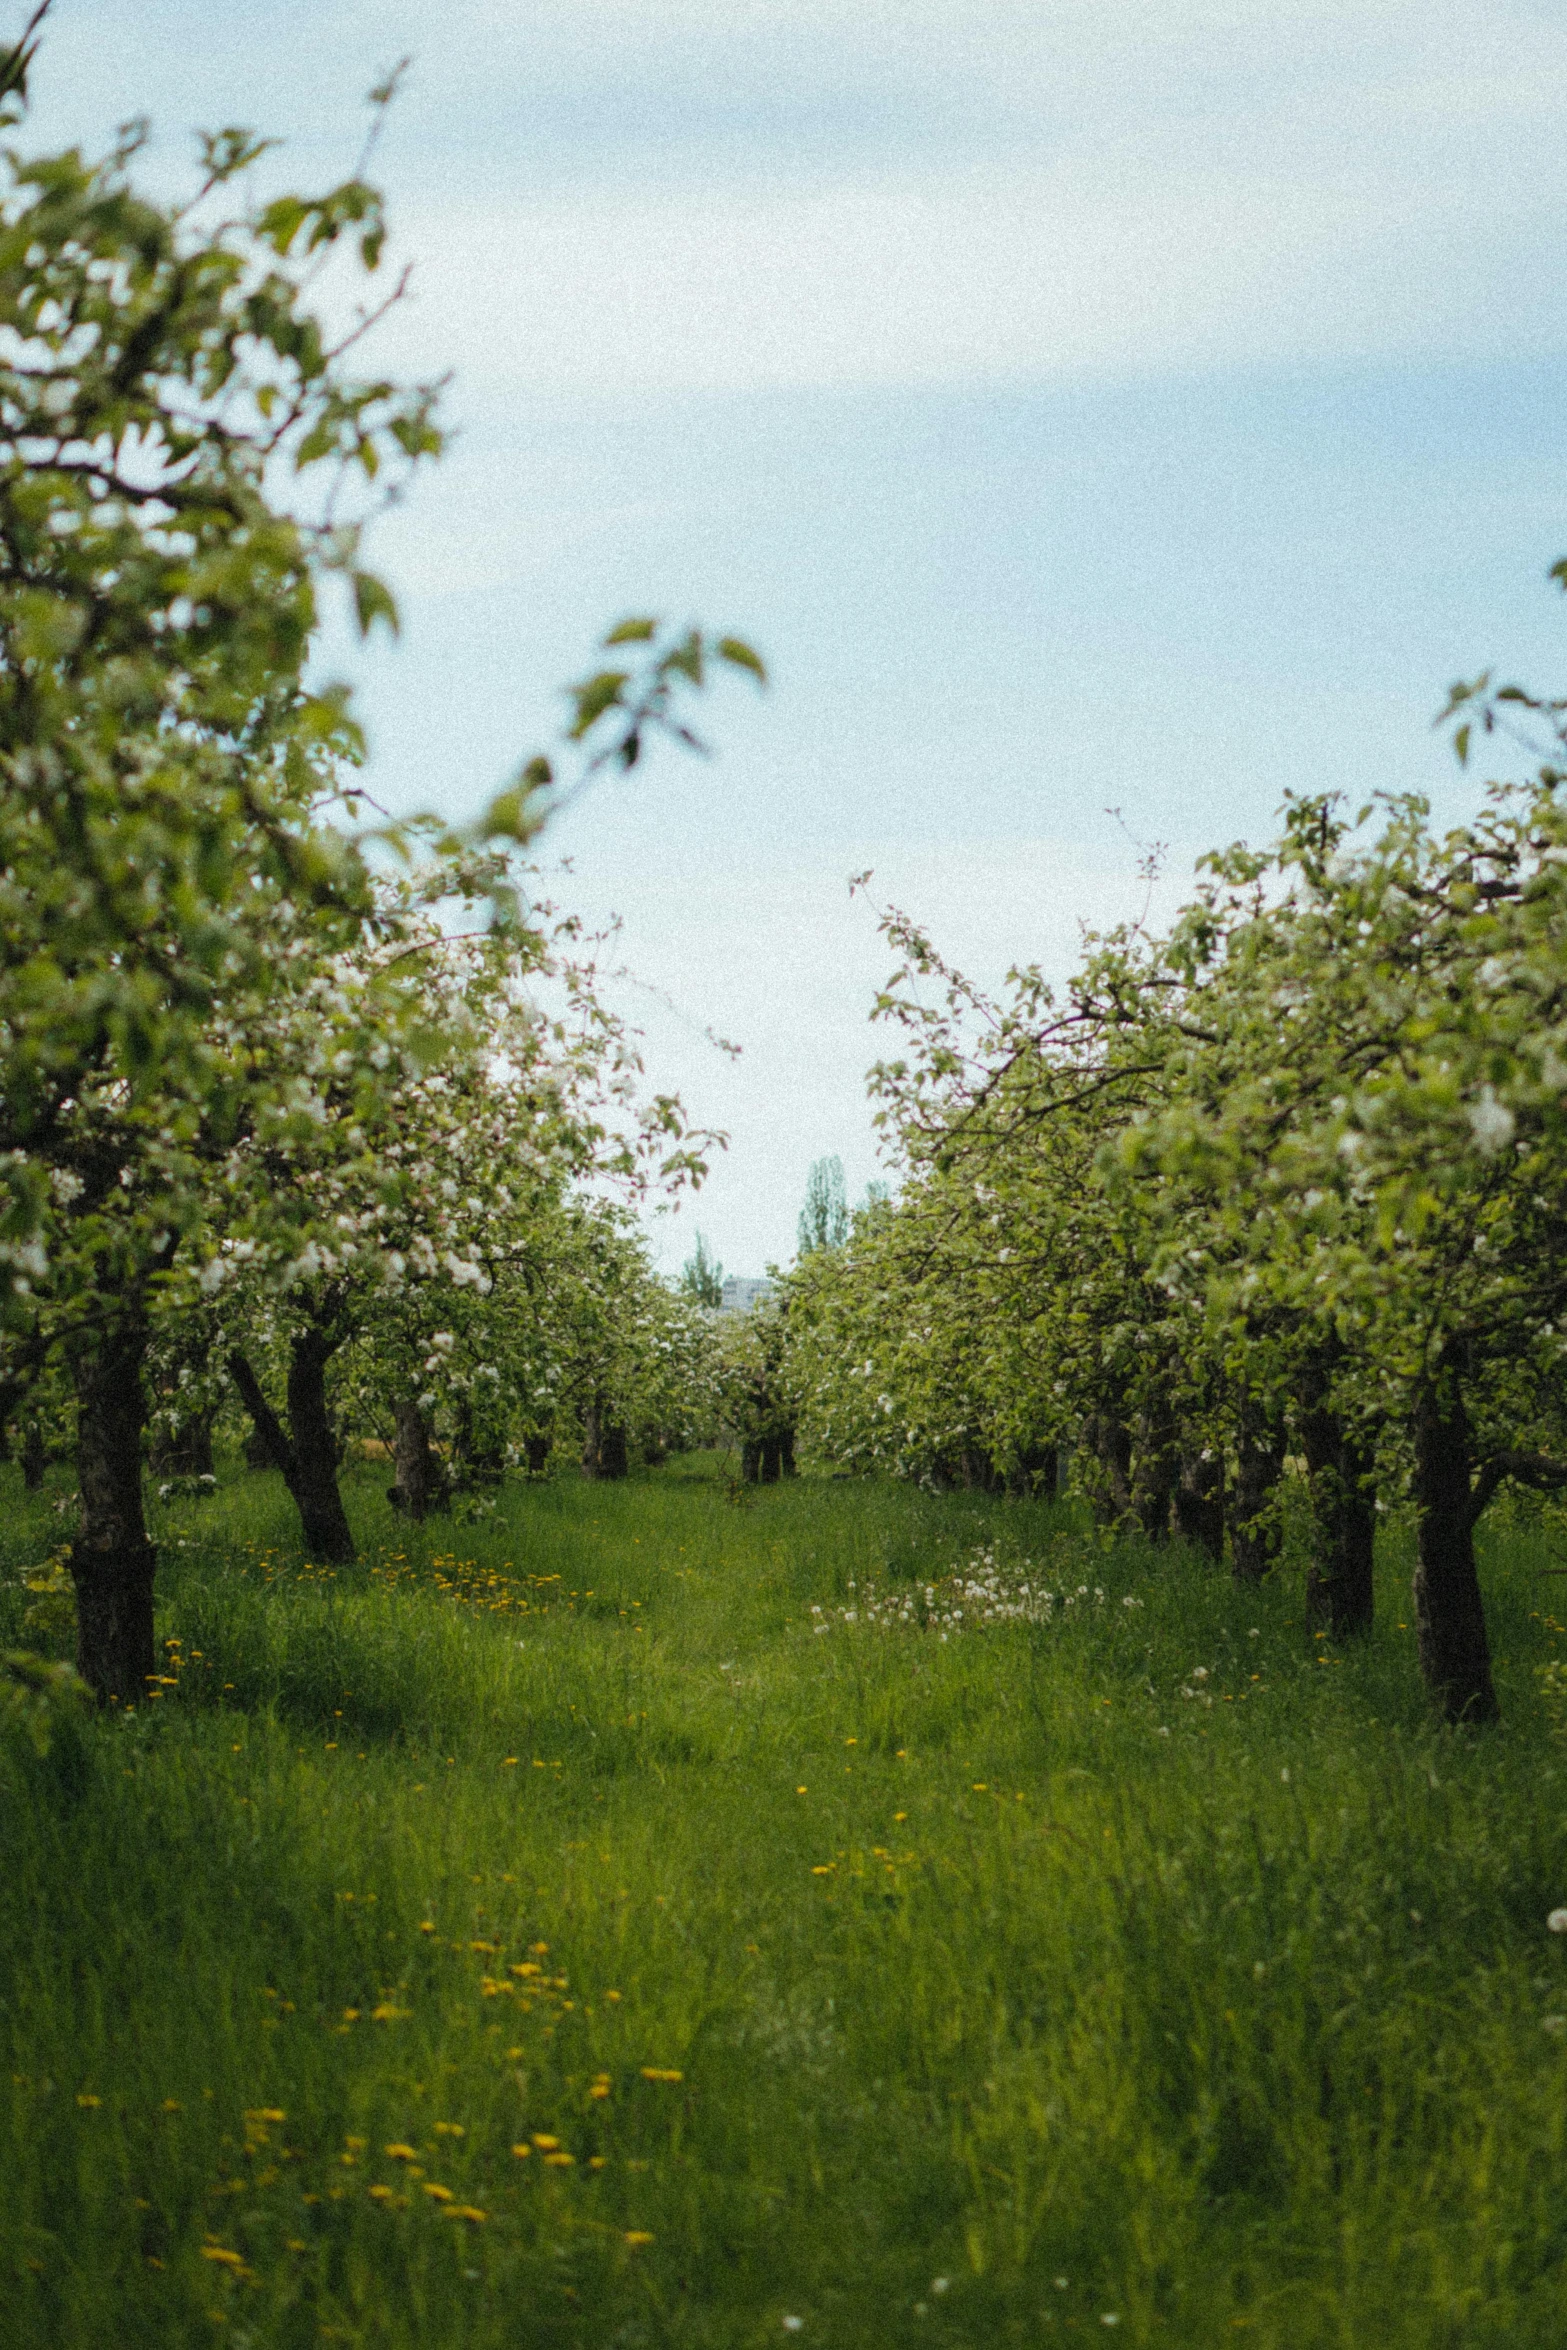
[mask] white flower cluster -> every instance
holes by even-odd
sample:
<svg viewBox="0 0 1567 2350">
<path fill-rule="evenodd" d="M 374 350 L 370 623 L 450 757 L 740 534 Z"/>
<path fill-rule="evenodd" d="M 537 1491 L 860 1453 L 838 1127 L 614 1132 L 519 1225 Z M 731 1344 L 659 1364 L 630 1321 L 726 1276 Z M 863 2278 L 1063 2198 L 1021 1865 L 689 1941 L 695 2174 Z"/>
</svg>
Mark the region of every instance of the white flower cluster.
<svg viewBox="0 0 1567 2350">
<path fill-rule="evenodd" d="M 931 1581 L 883 1591 L 868 1583 L 861 1588 L 850 1582 L 853 1604 L 829 1609 L 812 1606 L 813 1633 L 826 1633 L 836 1625 L 864 1624 L 881 1630 L 904 1626 L 935 1632 L 944 1641 L 952 1634 L 1007 1623 L 1050 1623 L 1105 1606 L 1105 1590 L 1083 1584 L 1073 1589 L 1052 1589 L 1041 1568 L 1029 1559 L 1003 1564 L 992 1548 L 980 1548 L 962 1567 Z M 1128 1596 L 1121 1605 L 1134 1608 L 1142 1603 Z"/>
</svg>

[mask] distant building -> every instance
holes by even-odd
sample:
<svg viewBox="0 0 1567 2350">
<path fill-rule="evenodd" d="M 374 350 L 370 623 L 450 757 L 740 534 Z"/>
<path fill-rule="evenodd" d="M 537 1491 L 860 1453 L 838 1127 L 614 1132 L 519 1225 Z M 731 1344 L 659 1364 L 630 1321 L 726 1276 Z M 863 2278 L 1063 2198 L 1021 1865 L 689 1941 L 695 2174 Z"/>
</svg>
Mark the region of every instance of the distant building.
<svg viewBox="0 0 1567 2350">
<path fill-rule="evenodd" d="M 721 1311 L 727 1313 L 749 1313 L 772 1293 L 773 1285 L 768 1279 L 728 1276 L 723 1281 Z"/>
</svg>

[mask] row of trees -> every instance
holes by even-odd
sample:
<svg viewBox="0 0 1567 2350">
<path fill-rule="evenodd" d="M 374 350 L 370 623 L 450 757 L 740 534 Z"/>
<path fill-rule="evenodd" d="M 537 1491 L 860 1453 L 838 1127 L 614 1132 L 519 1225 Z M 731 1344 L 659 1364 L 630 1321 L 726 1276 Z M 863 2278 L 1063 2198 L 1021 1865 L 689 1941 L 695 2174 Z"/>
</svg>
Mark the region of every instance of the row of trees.
<svg viewBox="0 0 1567 2350">
<path fill-rule="evenodd" d="M 1058 994 L 1035 969 L 1017 969 L 994 1000 L 945 965 L 927 937 L 896 913 L 884 921 L 901 963 L 878 1008 L 900 1045 L 872 1074 L 881 1120 L 902 1164 L 901 1196 L 857 1216 L 848 1246 L 805 1256 L 789 1284 L 790 1377 L 803 1435 L 831 1459 L 936 1480 L 1051 1487 L 1064 1447 L 1105 1520 L 1159 1542 L 1182 1535 L 1249 1580 L 1274 1564 L 1291 1493 L 1309 1506 L 1308 1606 L 1318 1625 L 1344 1635 L 1371 1622 L 1373 1538 L 1379 1514 L 1407 1503 L 1418 1528 L 1414 1599 L 1423 1675 L 1449 1719 L 1484 1720 L 1497 1711 L 1473 1536 L 1502 1487 L 1567 1485 L 1567 811 L 1561 797 L 1562 709 L 1480 680 L 1452 697 L 1461 758 L 1478 730 L 1533 723 L 1540 766 L 1528 783 L 1490 787 L 1474 821 L 1439 835 L 1419 798 L 1384 801 L 1352 813 L 1331 797 L 1291 803 L 1278 844 L 1210 856 L 1193 899 L 1163 937 L 1137 924 L 1091 943 L 1079 975 Z"/>
<path fill-rule="evenodd" d="M 288 1479 L 311 1542 L 332 1557 L 352 1548 L 335 1476 L 344 1397 L 393 1430 L 399 1493 L 415 1509 L 442 1470 L 429 1444 L 431 1412 L 470 1463 L 496 1456 L 507 1388 L 527 1434 L 553 1428 L 568 1375 L 603 1460 L 626 1440 L 602 1398 L 679 1382 L 680 1317 L 605 1195 L 697 1178 L 705 1145 L 673 1098 L 645 1095 L 635 1040 L 603 1005 L 593 944 L 538 899 L 523 854 L 552 802 L 551 762 L 533 757 L 472 828 L 380 820 L 358 778 L 363 746 L 344 689 L 317 682 L 309 662 L 324 604 L 342 594 L 362 629 L 397 626 L 394 599 L 362 559 L 368 522 L 441 447 L 434 392 L 358 372 L 364 335 L 401 289 L 376 297 L 385 232 L 380 196 L 359 172 L 321 195 L 246 198 L 262 143 L 236 129 L 206 139 L 188 201 L 155 203 L 134 184 L 139 130 L 100 161 L 7 152 L 0 233 L 0 1421 L 38 1429 L 62 1389 L 74 1431 L 82 1519 L 71 1552 L 82 1672 L 101 1697 L 135 1698 L 156 1666 L 143 1467 L 154 1406 L 165 1445 L 198 1457 L 220 1380 L 244 1397 L 261 1448 Z M 568 733 L 581 771 L 635 765 L 650 732 L 691 739 L 679 706 L 716 660 L 761 675 L 748 646 L 630 621 L 605 640 L 610 659 L 575 690 Z M 21 118 L 32 42 L 0 60 L 5 121 Z"/>
</svg>

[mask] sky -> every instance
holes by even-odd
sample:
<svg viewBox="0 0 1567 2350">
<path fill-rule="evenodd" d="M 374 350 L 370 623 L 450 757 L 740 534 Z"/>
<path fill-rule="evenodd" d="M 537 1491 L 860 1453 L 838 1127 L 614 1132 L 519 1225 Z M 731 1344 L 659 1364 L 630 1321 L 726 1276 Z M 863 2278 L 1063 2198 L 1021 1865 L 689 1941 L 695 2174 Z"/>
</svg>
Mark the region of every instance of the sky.
<svg viewBox="0 0 1567 2350">
<path fill-rule="evenodd" d="M 27 141 L 101 145 L 125 116 L 151 118 L 150 172 L 183 186 L 194 129 L 241 121 L 285 142 L 261 168 L 274 184 L 325 184 L 353 166 L 370 85 L 412 56 L 375 161 L 413 287 L 374 347 L 388 371 L 445 376 L 453 447 L 373 543 L 403 611 L 395 647 L 333 638 L 322 657 L 354 679 L 379 795 L 468 815 L 560 727 L 562 694 L 610 623 L 636 611 L 743 632 L 768 659 L 769 691 L 725 682 L 703 712 L 711 759 L 666 756 L 575 801 L 546 840 L 563 902 L 622 921 L 623 1007 L 646 1028 L 650 1075 L 731 1140 L 699 1198 L 651 1227 L 662 1263 L 677 1269 L 699 1226 L 730 1272 L 789 1257 L 810 1162 L 838 1153 L 853 1197 L 879 1169 L 862 1074 L 881 1047 L 866 1015 L 890 966 L 874 907 L 895 902 L 922 920 L 951 959 L 993 985 L 1014 961 L 1069 971 L 1082 933 L 1141 909 L 1140 849 L 1167 846 L 1155 914 L 1176 906 L 1204 847 L 1271 836 L 1286 791 L 1422 789 L 1455 821 L 1475 797 L 1431 723 L 1451 681 L 1489 666 L 1560 692 L 1567 611 L 1545 574 L 1566 548 L 1567 14 L 1502 0 L 448 0 L 54 0 Z"/>
</svg>

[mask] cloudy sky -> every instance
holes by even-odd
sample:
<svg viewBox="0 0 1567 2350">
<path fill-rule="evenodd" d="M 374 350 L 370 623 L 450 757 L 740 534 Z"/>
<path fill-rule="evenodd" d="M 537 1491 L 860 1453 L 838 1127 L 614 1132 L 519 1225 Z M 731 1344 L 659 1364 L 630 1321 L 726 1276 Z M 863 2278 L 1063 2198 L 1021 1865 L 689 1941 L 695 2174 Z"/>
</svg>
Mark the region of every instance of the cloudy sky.
<svg viewBox="0 0 1567 2350">
<path fill-rule="evenodd" d="M 99 142 L 130 113 L 154 120 L 153 169 L 177 181 L 194 126 L 243 121 L 287 140 L 275 170 L 303 183 L 341 175 L 358 149 L 364 91 L 405 51 L 415 60 L 377 160 L 416 293 L 383 337 L 384 365 L 452 375 L 453 452 L 377 543 L 406 622 L 395 650 L 331 649 L 357 677 L 378 787 L 391 801 L 469 811 L 559 725 L 559 692 L 608 622 L 637 609 L 744 630 L 769 658 L 772 691 L 726 686 L 707 712 L 719 756 L 598 789 L 559 824 L 573 903 L 622 913 L 655 1073 L 733 1141 L 705 1193 L 658 1237 L 672 1267 L 700 1224 L 732 1271 L 788 1255 L 809 1161 L 838 1151 L 855 1192 L 877 1169 L 860 1076 L 876 1048 L 865 1014 L 886 960 L 850 872 L 920 914 L 958 961 L 993 979 L 1014 959 L 1070 967 L 1081 923 L 1113 920 L 1139 903 L 1135 840 L 1168 842 L 1173 893 L 1204 845 L 1267 834 L 1286 789 L 1424 787 L 1454 816 L 1470 797 L 1429 725 L 1449 680 L 1491 663 L 1561 691 L 1566 611 L 1543 575 L 1567 544 L 1566 16 L 1508 0 L 454 0 L 59 0 L 35 86 L 33 136 Z M 703 1040 L 713 1027 L 745 1048 L 732 1065 Z"/>
</svg>

